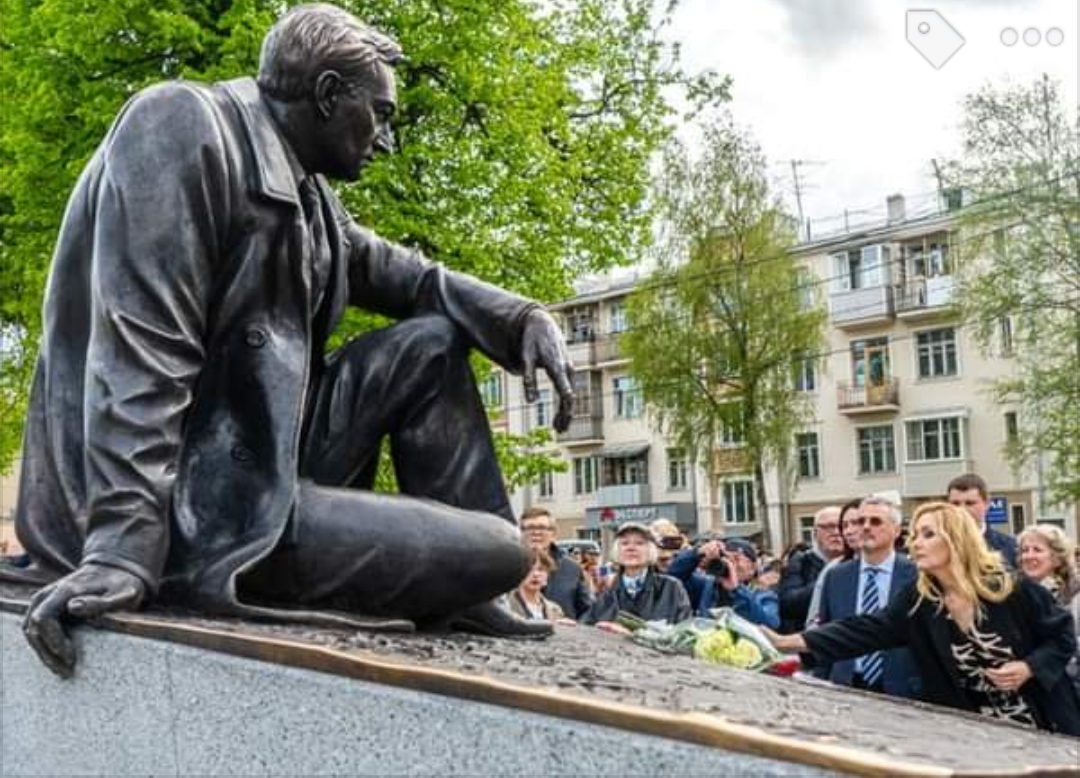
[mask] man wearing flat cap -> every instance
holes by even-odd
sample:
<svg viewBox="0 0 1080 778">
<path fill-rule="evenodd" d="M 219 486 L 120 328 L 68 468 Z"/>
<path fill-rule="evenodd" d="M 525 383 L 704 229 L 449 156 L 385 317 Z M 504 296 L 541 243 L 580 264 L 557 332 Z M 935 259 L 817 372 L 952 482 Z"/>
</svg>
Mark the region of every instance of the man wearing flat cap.
<svg viewBox="0 0 1080 778">
<path fill-rule="evenodd" d="M 612 558 L 619 570 L 615 581 L 611 587 L 597 598 L 581 620 L 584 624 L 599 624 L 615 621 L 620 612 L 628 613 L 646 621 L 660 620 L 676 623 L 690 617 L 692 612 L 687 593 L 679 581 L 658 571 L 655 566 L 659 553 L 657 542 L 649 528 L 637 522 L 626 522 L 616 529 Z"/>
</svg>

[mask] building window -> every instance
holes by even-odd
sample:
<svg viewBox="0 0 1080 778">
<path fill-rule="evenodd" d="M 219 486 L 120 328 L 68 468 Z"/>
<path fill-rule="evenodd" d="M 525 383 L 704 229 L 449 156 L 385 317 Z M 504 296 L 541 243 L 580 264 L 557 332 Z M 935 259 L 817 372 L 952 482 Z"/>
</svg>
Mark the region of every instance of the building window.
<svg viewBox="0 0 1080 778">
<path fill-rule="evenodd" d="M 886 426 L 866 427 L 858 429 L 859 457 L 859 475 L 869 475 L 896 472 L 896 467 L 893 426 Z"/>
<path fill-rule="evenodd" d="M 961 421 L 960 417 L 950 417 L 911 421 L 907 422 L 908 461 L 921 462 L 958 459 L 962 458 Z"/>
<path fill-rule="evenodd" d="M 724 521 L 729 524 L 740 524 L 753 522 L 755 518 L 753 493 L 755 483 L 751 480 L 740 480 L 723 482 Z"/>
<path fill-rule="evenodd" d="M 1018 444 L 1019 440 L 1019 431 L 1018 416 L 1015 411 L 1010 411 L 1005 413 L 1005 420 L 1006 442 L 1008 446 L 1014 446 Z"/>
<path fill-rule="evenodd" d="M 999 318 L 998 325 L 1001 356 L 1012 356 L 1014 352 L 1014 336 L 1013 319 L 1010 315 Z"/>
<path fill-rule="evenodd" d="M 668 487 L 669 491 L 678 491 L 688 489 L 688 481 L 689 465 L 685 450 L 680 448 L 667 449 L 668 471 Z"/>
<path fill-rule="evenodd" d="M 803 478 L 817 478 L 821 477 L 819 442 L 818 434 L 814 432 L 796 434 L 796 443 L 798 456 L 799 476 Z"/>
<path fill-rule="evenodd" d="M 538 428 L 542 428 L 550 426 L 551 422 L 551 390 L 548 388 L 538 389 L 538 398 L 536 402 L 536 424 Z"/>
<path fill-rule="evenodd" d="M 643 401 L 635 379 L 631 376 L 618 376 L 613 379 L 616 418 L 637 418 L 641 416 L 643 407 Z"/>
<path fill-rule="evenodd" d="M 502 408 L 504 403 L 503 394 L 503 374 L 500 372 L 494 372 L 485 379 L 480 386 L 480 391 L 484 406 L 490 409 Z"/>
<path fill-rule="evenodd" d="M 803 543 L 810 544 L 814 543 L 814 527 L 815 515 L 798 516 L 799 535 L 800 539 Z"/>
<path fill-rule="evenodd" d="M 538 481 L 538 493 L 540 499 L 551 499 L 554 495 L 554 475 L 551 471 L 541 474 Z"/>
<path fill-rule="evenodd" d="M 648 474 L 647 459 L 644 455 L 634 457 L 617 457 L 604 459 L 604 476 L 603 485 L 608 486 L 614 486 L 648 484 Z"/>
<path fill-rule="evenodd" d="M 798 358 L 795 364 L 795 380 L 794 382 L 796 391 L 807 392 L 815 392 L 817 387 L 816 378 L 816 359 L 808 357 L 805 358 Z"/>
<path fill-rule="evenodd" d="M 584 343 L 593 341 L 595 336 L 594 312 L 592 306 L 584 306 L 570 309 L 566 312 L 567 334 L 567 343 Z"/>
<path fill-rule="evenodd" d="M 889 380 L 891 376 L 891 370 L 888 345 L 889 341 L 887 337 L 857 340 L 851 342 L 852 375 L 853 385 L 857 388 L 884 386 Z"/>
<path fill-rule="evenodd" d="M 890 261 L 890 248 L 882 245 L 874 245 L 833 255 L 835 291 L 847 291 L 880 286 L 885 283 L 886 269 Z"/>
<path fill-rule="evenodd" d="M 621 333 L 627 330 L 627 321 L 625 305 L 622 301 L 609 304 L 609 334 L 616 334 Z"/>
<path fill-rule="evenodd" d="M 572 465 L 574 481 L 574 495 L 580 495 L 593 494 L 599 486 L 600 480 L 600 461 L 598 457 L 591 456 L 589 457 L 577 457 L 572 460 Z"/>
<path fill-rule="evenodd" d="M 734 403 L 724 403 L 729 410 L 721 420 L 719 445 L 724 448 L 736 448 L 745 445 L 745 427 L 742 417 L 741 408 Z"/>
<path fill-rule="evenodd" d="M 949 376 L 954 376 L 958 374 L 958 365 L 955 328 L 944 328 L 917 333 L 918 372 L 920 378 L 933 378 Z"/>
</svg>

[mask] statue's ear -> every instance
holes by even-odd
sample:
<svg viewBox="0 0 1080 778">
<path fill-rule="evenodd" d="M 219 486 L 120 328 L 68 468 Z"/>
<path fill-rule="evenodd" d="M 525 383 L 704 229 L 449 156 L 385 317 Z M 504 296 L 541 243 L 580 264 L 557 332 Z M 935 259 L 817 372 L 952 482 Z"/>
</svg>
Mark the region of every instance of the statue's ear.
<svg viewBox="0 0 1080 778">
<path fill-rule="evenodd" d="M 341 75 L 333 70 L 325 70 L 320 73 L 315 82 L 314 102 L 317 114 L 324 121 L 328 120 L 332 115 L 339 95 L 342 89 L 343 83 Z"/>
</svg>

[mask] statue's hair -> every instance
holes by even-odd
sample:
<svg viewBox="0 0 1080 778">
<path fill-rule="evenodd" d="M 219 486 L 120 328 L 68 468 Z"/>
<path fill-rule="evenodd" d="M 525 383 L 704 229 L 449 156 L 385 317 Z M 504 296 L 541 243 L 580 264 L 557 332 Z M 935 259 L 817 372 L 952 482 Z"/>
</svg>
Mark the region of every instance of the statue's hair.
<svg viewBox="0 0 1080 778">
<path fill-rule="evenodd" d="M 1062 599 L 1067 602 L 1080 590 L 1080 583 L 1075 560 L 1075 545 L 1061 528 L 1048 524 L 1039 524 L 1027 528 L 1018 536 L 1018 545 L 1022 547 L 1026 540 L 1037 537 L 1049 548 L 1053 562 L 1051 575 L 1055 577 L 1062 588 Z"/>
<path fill-rule="evenodd" d="M 396 41 L 366 25 L 345 10 L 326 3 L 313 3 L 295 6 L 281 17 L 268 32 L 263 42 L 260 59 L 258 83 L 267 94 L 284 101 L 294 101 L 310 95 L 319 74 L 328 69 L 336 70 L 349 83 L 371 75 L 375 63 L 381 62 L 394 67 L 402 58 L 402 49 Z"/>
<path fill-rule="evenodd" d="M 929 522 L 948 547 L 950 556 L 948 566 L 962 597 L 975 606 L 979 619 L 983 614 L 982 601 L 1001 603 L 1012 593 L 1014 582 L 999 553 L 990 549 L 975 522 L 966 510 L 944 502 L 931 502 L 919 506 L 913 515 L 909 542 L 909 552 L 913 547 L 922 523 Z M 938 581 L 930 574 L 920 569 L 916 583 L 920 602 L 925 599 L 943 606 L 943 591 Z"/>
</svg>

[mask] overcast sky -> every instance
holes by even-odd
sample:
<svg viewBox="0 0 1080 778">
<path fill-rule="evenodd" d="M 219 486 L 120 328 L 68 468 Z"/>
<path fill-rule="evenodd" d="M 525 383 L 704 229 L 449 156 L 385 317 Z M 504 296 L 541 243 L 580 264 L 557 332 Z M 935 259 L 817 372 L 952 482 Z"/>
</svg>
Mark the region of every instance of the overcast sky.
<svg viewBox="0 0 1080 778">
<path fill-rule="evenodd" d="M 878 208 L 882 214 L 886 195 L 898 191 L 908 196 L 909 213 L 928 204 L 935 185 L 930 160 L 956 153 L 961 98 L 985 83 L 1003 78 L 1030 81 L 1045 71 L 1061 81 L 1071 102 L 1077 98 L 1079 0 L 758 0 L 683 0 L 668 36 L 682 44 L 684 63 L 692 70 L 711 68 L 734 77 L 731 110 L 737 122 L 750 128 L 771 161 L 771 171 L 795 212 L 790 159 L 802 159 L 803 209 L 815 222 L 815 232 L 842 226 L 843 209 Z M 937 9 L 965 39 L 965 45 L 938 71 L 905 40 L 905 16 L 908 9 Z M 1022 34 L 1031 26 L 1044 35 L 1053 26 L 1065 33 L 1062 45 L 1003 45 L 1000 35 L 1007 26 Z"/>
</svg>

